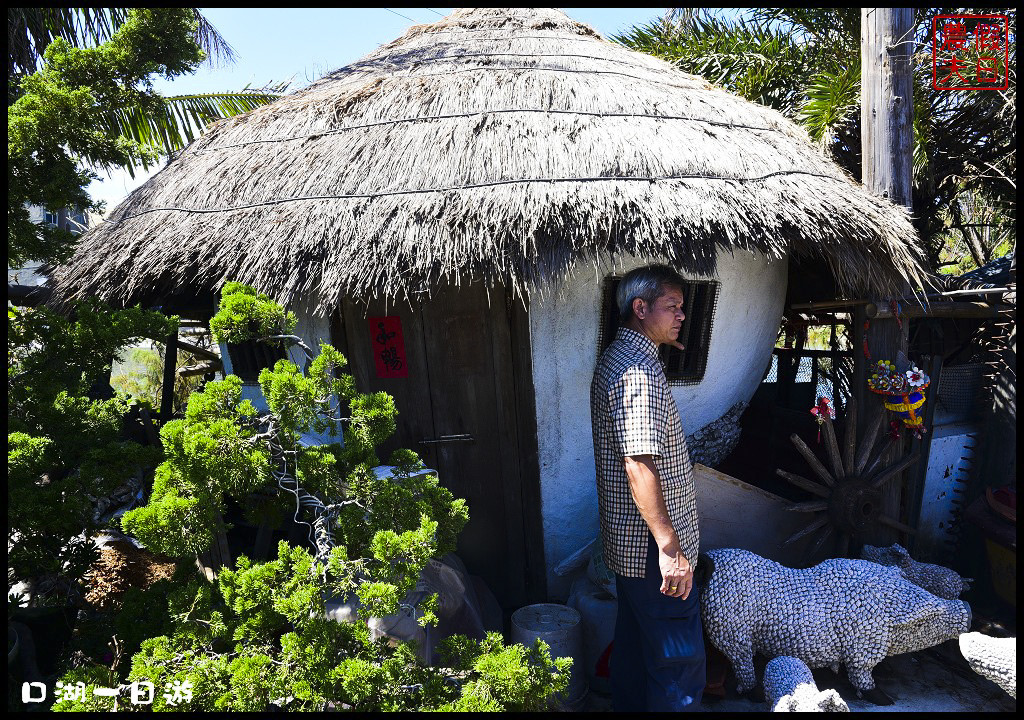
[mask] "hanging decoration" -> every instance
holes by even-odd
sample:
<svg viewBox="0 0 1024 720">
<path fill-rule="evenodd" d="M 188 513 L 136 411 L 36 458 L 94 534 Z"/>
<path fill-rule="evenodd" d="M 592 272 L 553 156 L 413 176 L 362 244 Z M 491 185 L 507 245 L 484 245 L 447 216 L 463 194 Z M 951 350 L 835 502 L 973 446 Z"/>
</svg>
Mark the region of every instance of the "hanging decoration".
<svg viewBox="0 0 1024 720">
<path fill-rule="evenodd" d="M 827 397 L 820 397 L 817 405 L 810 409 L 810 413 L 815 416 L 818 426 L 818 434 L 817 441 L 820 445 L 821 439 L 821 427 L 827 418 L 831 419 L 835 419 L 835 411 L 830 405 Z"/>
<path fill-rule="evenodd" d="M 926 431 L 920 409 L 926 401 L 925 392 L 931 379 L 922 371 L 910 362 L 902 352 L 898 352 L 896 362 L 881 359 L 872 367 L 868 384 L 871 391 L 884 396 L 884 403 L 886 408 L 898 414 L 902 419 L 903 423 L 919 440 Z"/>
</svg>

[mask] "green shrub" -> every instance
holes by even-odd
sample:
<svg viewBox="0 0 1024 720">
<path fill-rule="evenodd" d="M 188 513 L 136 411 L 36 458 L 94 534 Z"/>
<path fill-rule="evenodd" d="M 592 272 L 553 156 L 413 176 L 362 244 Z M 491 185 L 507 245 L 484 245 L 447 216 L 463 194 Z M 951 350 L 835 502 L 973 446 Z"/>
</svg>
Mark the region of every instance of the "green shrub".
<svg viewBox="0 0 1024 720">
<path fill-rule="evenodd" d="M 123 420 L 129 408 L 126 398 L 93 399 L 88 396 L 92 387 L 106 376 L 112 357 L 141 338 L 170 334 L 178 319 L 136 309 L 113 311 L 96 302 L 82 302 L 63 315 L 46 308 L 8 308 L 8 485 L 9 573 L 15 581 L 60 578 L 59 587 L 74 588 L 96 556 L 90 537 L 98 528 L 92 499 L 107 496 L 145 467 L 157 464 L 161 452 L 121 439 Z"/>
<path fill-rule="evenodd" d="M 166 423 L 160 434 L 166 458 L 157 470 L 150 502 L 123 515 L 122 526 L 154 551 L 179 557 L 206 552 L 225 530 L 222 518 L 229 497 L 244 506 L 293 513 L 300 507 L 313 539 L 312 549 L 280 543 L 276 560 L 255 564 L 243 555 L 230 567 L 219 567 L 214 584 L 196 580 L 181 582 L 165 598 L 171 629 L 141 642 L 124 682 L 152 682 L 158 691 L 153 710 L 178 709 L 161 696 L 161 687 L 191 687 L 190 711 L 223 710 L 262 711 L 272 704 L 292 710 L 322 710 L 329 705 L 367 711 L 458 710 L 522 710 L 539 708 L 552 693 L 566 688 L 569 660 L 552 661 L 544 645 L 506 647 L 496 634 L 479 643 L 462 638 L 448 641 L 453 668 L 423 667 L 411 646 L 372 639 L 365 620 L 397 613 L 428 561 L 452 551 L 469 515 L 464 501 L 453 497 L 408 449 L 393 453 L 394 477 L 376 477 L 376 447 L 394 433 L 396 409 L 386 393 L 360 394 L 345 369 L 345 357 L 324 343 L 305 373 L 287 359 L 261 372 L 259 380 L 269 411 L 261 414 L 242 395 L 241 381 L 232 375 L 190 396 L 184 419 Z M 285 312 L 250 288 L 228 283 L 215 332 L 235 342 L 269 333 L 278 334 L 289 324 Z M 362 622 L 342 624 L 325 617 L 327 596 L 357 598 Z M 344 442 L 308 446 L 300 440 L 309 431 L 343 437 Z M 437 597 L 431 597 L 415 609 L 422 623 L 436 622 Z M 45 447 L 25 446 L 26 459 L 45 451 Z"/>
</svg>

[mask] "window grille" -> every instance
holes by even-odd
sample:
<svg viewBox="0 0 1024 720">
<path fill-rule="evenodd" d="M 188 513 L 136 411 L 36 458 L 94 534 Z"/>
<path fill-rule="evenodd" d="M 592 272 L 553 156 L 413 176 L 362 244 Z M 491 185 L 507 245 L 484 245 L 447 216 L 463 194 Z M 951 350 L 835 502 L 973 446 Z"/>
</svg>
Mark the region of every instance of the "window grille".
<svg viewBox="0 0 1024 720">
<path fill-rule="evenodd" d="M 702 381 L 705 372 L 718 293 L 720 283 L 712 281 L 687 280 L 683 287 L 685 317 L 678 339 L 685 346 L 685 350 L 666 345 L 660 346 L 659 351 L 669 384 L 677 385 L 696 384 Z M 605 278 L 603 285 L 601 327 L 598 355 L 613 341 L 620 322 L 615 296 L 622 275 L 611 275 Z"/>
</svg>

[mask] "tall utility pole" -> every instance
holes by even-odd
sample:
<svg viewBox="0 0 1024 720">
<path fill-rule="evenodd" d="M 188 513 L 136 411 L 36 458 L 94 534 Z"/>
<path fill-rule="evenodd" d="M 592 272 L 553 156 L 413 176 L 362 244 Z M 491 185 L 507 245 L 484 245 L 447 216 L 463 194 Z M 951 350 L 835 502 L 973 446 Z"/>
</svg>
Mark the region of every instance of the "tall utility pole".
<svg viewBox="0 0 1024 720">
<path fill-rule="evenodd" d="M 912 157 L 913 139 L 912 110 L 913 80 L 911 66 L 913 43 L 914 13 L 912 8 L 861 8 L 861 72 L 862 94 L 861 117 L 862 157 L 862 182 L 868 190 L 897 204 L 912 210 Z M 866 336 L 872 360 L 884 359 L 895 360 L 897 350 L 907 351 L 907 322 L 894 319 L 874 319 Z M 899 517 L 901 483 L 893 482 L 887 484 L 881 510 L 892 517 Z M 892 530 L 882 528 L 878 532 L 874 542 L 887 544 L 896 539 Z M 860 412 L 861 423 L 865 423 L 870 413 Z M 875 303 L 884 308 L 887 299 L 878 298 Z"/>
<path fill-rule="evenodd" d="M 912 107 L 913 84 L 911 61 L 913 46 L 914 12 L 912 8 L 861 8 L 861 71 L 862 93 L 861 120 L 863 183 L 869 191 L 912 210 L 912 150 L 913 146 Z"/>
</svg>

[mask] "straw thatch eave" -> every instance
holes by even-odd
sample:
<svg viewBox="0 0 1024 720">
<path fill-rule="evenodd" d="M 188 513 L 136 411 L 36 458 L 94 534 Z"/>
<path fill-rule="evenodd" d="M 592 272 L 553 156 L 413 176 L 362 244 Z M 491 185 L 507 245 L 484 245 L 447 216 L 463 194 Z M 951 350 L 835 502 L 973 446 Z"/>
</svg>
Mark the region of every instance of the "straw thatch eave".
<svg viewBox="0 0 1024 720">
<path fill-rule="evenodd" d="M 902 294 L 902 283 L 921 279 L 913 229 L 905 211 L 871 195 L 816 149 L 798 127 L 771 109 L 743 100 L 651 57 L 608 43 L 589 28 L 552 9 L 479 9 L 458 11 L 438 23 L 413 27 L 404 36 L 291 96 L 214 126 L 84 236 L 74 257 L 55 276 L 57 298 L 91 294 L 122 303 L 150 300 L 179 288 L 213 288 L 230 279 L 249 283 L 285 302 L 309 296 L 321 313 L 333 309 L 342 295 L 398 297 L 477 277 L 524 294 L 602 256 L 624 253 L 661 258 L 691 273 L 712 274 L 719 249 L 746 249 L 780 259 L 790 253 L 824 257 L 842 287 L 859 293 Z"/>
</svg>

